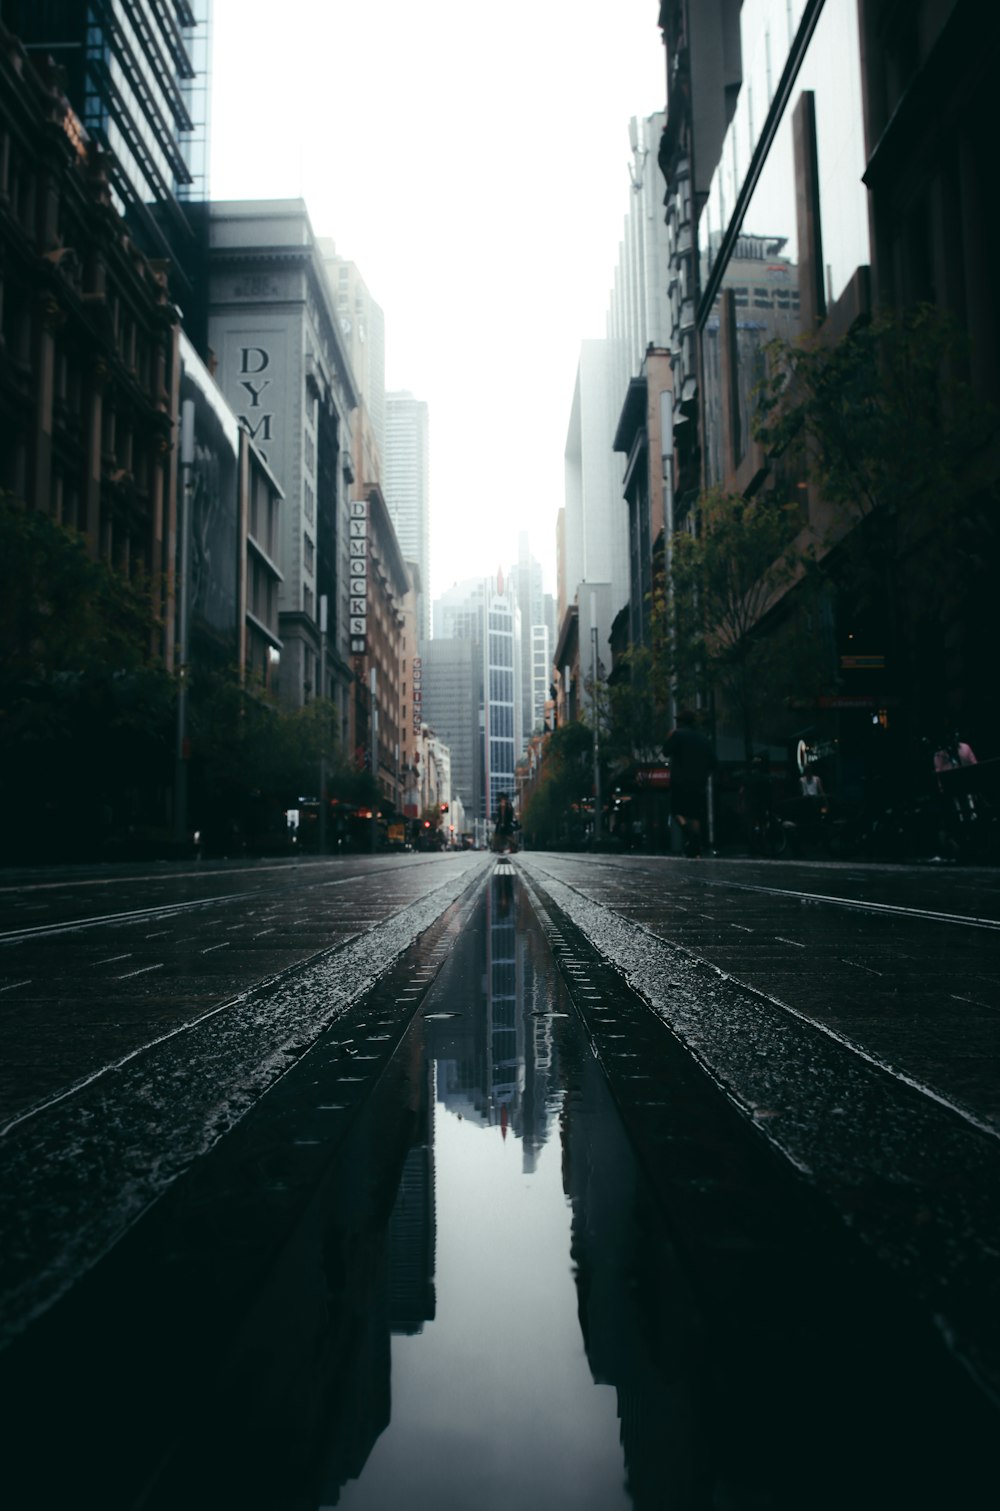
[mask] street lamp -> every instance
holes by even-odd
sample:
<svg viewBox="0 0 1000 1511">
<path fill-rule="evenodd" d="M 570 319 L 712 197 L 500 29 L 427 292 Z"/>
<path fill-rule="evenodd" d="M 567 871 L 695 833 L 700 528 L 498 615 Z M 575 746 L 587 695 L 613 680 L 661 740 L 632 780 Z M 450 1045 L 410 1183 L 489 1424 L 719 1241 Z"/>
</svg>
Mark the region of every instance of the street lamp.
<svg viewBox="0 0 1000 1511">
<path fill-rule="evenodd" d="M 328 614 L 328 597 L 324 593 L 319 600 L 320 656 L 319 682 L 321 703 L 320 718 L 320 779 L 319 792 L 320 802 L 319 825 L 319 850 L 321 855 L 325 855 L 327 848 L 326 754 L 326 747 L 328 728 L 328 716 L 325 702 L 326 696 L 326 661 Z"/>
<path fill-rule="evenodd" d="M 193 400 L 184 400 L 181 407 L 180 452 L 181 469 L 179 558 L 177 563 L 178 589 L 176 652 L 178 679 L 174 805 L 174 837 L 179 847 L 187 840 L 187 762 L 188 758 L 187 713 L 189 677 L 188 656 L 189 581 L 191 522 L 192 471 L 194 460 L 194 429 L 195 407 Z"/>
<path fill-rule="evenodd" d="M 598 698 L 597 688 L 598 670 L 598 631 L 596 617 L 596 595 L 592 591 L 590 598 L 592 669 L 592 691 L 591 704 L 593 720 L 594 801 L 594 822 L 593 831 L 595 847 L 599 842 L 601 835 L 601 801 Z"/>
</svg>

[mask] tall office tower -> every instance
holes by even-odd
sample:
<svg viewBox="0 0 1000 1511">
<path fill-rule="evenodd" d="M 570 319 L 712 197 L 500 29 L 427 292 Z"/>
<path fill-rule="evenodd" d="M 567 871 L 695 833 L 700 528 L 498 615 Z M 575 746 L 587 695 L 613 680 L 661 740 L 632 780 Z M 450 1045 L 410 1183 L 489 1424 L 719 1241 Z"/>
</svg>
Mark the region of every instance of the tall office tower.
<svg viewBox="0 0 1000 1511">
<path fill-rule="evenodd" d="M 531 714 L 530 733 L 543 732 L 546 722 L 546 709 L 553 677 L 553 662 L 554 648 L 548 624 L 532 624 L 530 632 L 531 674 Z"/>
<path fill-rule="evenodd" d="M 557 607 L 555 595 L 549 593 L 543 593 L 543 622 L 548 629 L 550 645 L 554 649 L 557 631 Z"/>
<path fill-rule="evenodd" d="M 482 824 L 491 822 L 501 793 L 515 799 L 515 766 L 522 745 L 520 636 L 521 618 L 514 581 L 499 571 L 496 578 L 477 579 L 458 584 L 434 604 L 435 637 L 424 650 L 424 717 L 451 746 L 455 771 L 462 767 L 472 746 L 476 771 L 474 790 L 468 801 L 456 776 L 456 785 L 470 815 Z M 453 648 L 469 644 L 478 670 L 475 700 L 467 681 L 465 693 L 452 692 L 447 713 L 443 706 L 442 690 L 449 666 L 469 667 L 468 653 Z"/>
<path fill-rule="evenodd" d="M 521 750 L 520 651 L 520 615 L 514 583 L 498 572 L 496 579 L 486 579 L 483 605 L 484 631 L 482 640 L 484 701 L 484 792 L 487 821 L 491 821 L 496 813 L 500 797 L 504 794 L 513 801 L 516 794 L 516 762 Z"/>
<path fill-rule="evenodd" d="M 30 52 L 49 54 L 64 71 L 66 94 L 90 137 L 104 152 L 113 204 L 129 224 L 138 244 L 149 256 L 169 258 L 175 297 L 192 291 L 188 279 L 194 244 L 191 223 L 181 204 L 207 199 L 209 99 L 208 84 L 211 0 L 175 0 L 169 4 L 130 0 L 106 0 L 101 4 L 81 4 L 79 0 L 8 0 L 4 19 Z"/>
<path fill-rule="evenodd" d="M 487 1059 L 487 1088 L 492 1106 L 506 1127 L 519 1135 L 524 1088 L 524 1040 L 525 1022 L 519 976 L 517 911 L 503 891 L 504 883 L 495 877 L 487 891 L 486 906 L 488 924 L 486 969 Z"/>
<path fill-rule="evenodd" d="M 367 417 L 367 425 L 357 429 L 365 444 L 361 456 L 355 459 L 356 482 L 365 484 L 382 483 L 386 435 L 385 430 L 386 397 L 385 384 L 385 323 L 383 311 L 373 298 L 356 265 L 337 254 L 334 242 L 321 237 L 317 244 L 327 272 L 344 341 Z"/>
<path fill-rule="evenodd" d="M 611 346 L 612 388 L 619 406 L 624 400 L 629 381 L 639 373 L 648 346 L 667 347 L 670 335 L 670 306 L 668 297 L 669 241 L 663 210 L 663 181 L 657 165 L 657 152 L 666 122 L 666 115 L 660 111 L 644 119 L 632 118 L 628 129 L 633 159 L 630 165 L 631 192 L 606 319 L 606 334 Z"/>
<path fill-rule="evenodd" d="M 591 583 L 609 584 L 607 621 L 599 624 L 601 655 L 607 659 L 607 641 L 615 614 L 629 601 L 628 515 L 623 499 L 621 462 L 613 450 L 621 398 L 613 389 L 611 343 L 605 339 L 592 339 L 582 342 L 565 452 L 565 515 L 560 566 L 560 595 L 563 618 L 557 634 L 562 634 L 567 612 Z"/>
<path fill-rule="evenodd" d="M 535 642 L 534 633 L 535 627 L 543 624 L 544 608 L 541 564 L 531 555 L 528 532 L 522 531 L 519 535 L 518 563 L 511 574 L 514 581 L 521 615 L 520 657 L 521 665 L 521 721 L 522 737 L 525 741 L 536 729 L 536 696 L 534 666 Z"/>
<path fill-rule="evenodd" d="M 480 639 L 482 624 L 482 605 L 485 588 L 483 578 L 473 578 L 455 584 L 437 599 L 433 603 L 433 639 Z"/>
<path fill-rule="evenodd" d="M 469 823 L 483 817 L 483 755 L 482 746 L 483 690 L 482 652 L 478 632 L 473 635 L 443 639 L 436 636 L 424 645 L 421 660 L 422 682 L 421 718 L 451 750 L 451 783 L 453 795 L 461 799 Z"/>
<path fill-rule="evenodd" d="M 430 560 L 428 408 L 426 402 L 416 399 L 408 390 L 386 394 L 385 425 L 385 443 L 383 455 L 383 490 L 404 558 L 418 563 L 423 591 L 418 613 L 419 634 L 422 642 L 430 639 Z"/>
</svg>

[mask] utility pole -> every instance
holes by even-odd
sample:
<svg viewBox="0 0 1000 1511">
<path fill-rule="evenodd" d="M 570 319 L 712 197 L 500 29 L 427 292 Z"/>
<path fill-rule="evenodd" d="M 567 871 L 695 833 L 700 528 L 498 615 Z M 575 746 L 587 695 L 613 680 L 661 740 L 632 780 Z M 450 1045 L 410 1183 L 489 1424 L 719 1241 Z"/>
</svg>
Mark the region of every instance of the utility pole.
<svg viewBox="0 0 1000 1511">
<path fill-rule="evenodd" d="M 174 799 L 174 839 L 180 847 L 186 844 L 188 824 L 187 809 L 187 768 L 188 754 L 187 715 L 189 676 L 188 657 L 189 653 L 188 640 L 191 514 L 192 470 L 194 459 L 194 401 L 184 400 L 181 407 L 180 450 L 181 469 L 179 554 L 177 563 L 178 585 L 176 653 L 178 682 Z"/>
<path fill-rule="evenodd" d="M 593 832 L 595 847 L 601 840 L 601 799 L 598 691 L 598 629 L 596 619 L 596 594 L 590 593 L 590 599 L 592 666 L 592 690 L 591 703 L 593 722 L 594 796 L 594 825 Z"/>
<path fill-rule="evenodd" d="M 328 727 L 328 714 L 326 706 L 326 663 L 328 608 L 328 597 L 324 593 L 320 598 L 319 608 L 320 648 L 319 694 L 321 699 L 320 732 L 321 744 L 319 778 L 319 853 L 325 855 L 327 850 L 326 750 Z"/>
<path fill-rule="evenodd" d="M 372 805 L 371 836 L 371 854 L 377 853 L 378 827 L 378 718 L 377 695 L 377 668 L 373 666 L 370 670 L 370 758 L 371 772 L 375 783 L 376 795 Z"/>
</svg>

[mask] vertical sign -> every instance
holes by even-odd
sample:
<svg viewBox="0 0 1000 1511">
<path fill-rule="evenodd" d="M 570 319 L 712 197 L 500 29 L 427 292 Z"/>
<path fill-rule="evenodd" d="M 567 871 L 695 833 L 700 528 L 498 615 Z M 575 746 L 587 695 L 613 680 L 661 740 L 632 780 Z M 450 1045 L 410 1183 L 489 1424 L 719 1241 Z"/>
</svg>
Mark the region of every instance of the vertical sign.
<svg viewBox="0 0 1000 1511">
<path fill-rule="evenodd" d="M 368 542 L 368 506 L 366 500 L 355 500 L 349 504 L 349 630 L 351 654 L 363 655 L 367 652 Z"/>
<path fill-rule="evenodd" d="M 412 663 L 412 687 L 413 731 L 419 738 L 422 722 L 422 661 L 420 657 L 414 657 Z"/>
</svg>

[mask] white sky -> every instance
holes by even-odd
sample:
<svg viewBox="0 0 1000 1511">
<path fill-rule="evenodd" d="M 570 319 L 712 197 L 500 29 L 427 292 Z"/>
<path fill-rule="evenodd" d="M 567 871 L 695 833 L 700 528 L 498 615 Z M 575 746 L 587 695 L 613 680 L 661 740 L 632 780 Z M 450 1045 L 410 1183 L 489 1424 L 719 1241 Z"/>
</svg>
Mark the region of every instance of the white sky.
<svg viewBox="0 0 1000 1511">
<path fill-rule="evenodd" d="M 463 577 L 489 573 L 516 560 L 518 530 L 527 529 L 550 590 L 555 590 L 555 518 L 563 497 L 563 456 L 580 340 L 601 335 L 628 201 L 629 119 L 663 108 L 666 65 L 657 20 L 660 0 L 507 0 L 503 5 L 447 0 L 214 0 L 211 189 L 213 199 L 304 197 L 316 235 L 333 237 L 340 253 L 356 263 L 386 319 L 387 387 L 409 389 L 430 405 L 431 596 Z"/>
</svg>

